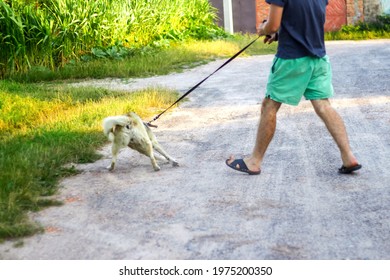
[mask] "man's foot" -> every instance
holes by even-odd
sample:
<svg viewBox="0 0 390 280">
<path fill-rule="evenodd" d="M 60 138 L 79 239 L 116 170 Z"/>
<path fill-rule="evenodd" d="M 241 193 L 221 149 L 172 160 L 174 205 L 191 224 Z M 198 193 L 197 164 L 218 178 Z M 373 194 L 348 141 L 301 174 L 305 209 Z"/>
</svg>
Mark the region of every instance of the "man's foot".
<svg viewBox="0 0 390 280">
<path fill-rule="evenodd" d="M 250 170 L 249 169 L 247 166 L 246 161 L 245 163 L 244 159 L 234 159 L 234 157 L 233 156 L 229 156 L 231 157 L 224 162 L 231 168 L 237 171 L 244 172 L 250 175 L 259 175 L 261 172 L 261 170 L 256 171 Z"/>
<path fill-rule="evenodd" d="M 349 174 L 357 170 L 361 169 L 362 165 L 359 164 L 357 159 L 352 152 L 352 151 L 347 152 L 349 153 L 343 153 L 341 156 L 343 164 L 342 164 L 341 168 L 339 168 L 338 172 L 341 174 Z"/>
<path fill-rule="evenodd" d="M 358 164 L 353 166 L 347 167 L 344 166 L 344 165 L 340 168 L 339 168 L 338 172 L 341 174 L 351 174 L 351 173 L 360 169 L 361 169 L 362 165 Z"/>
</svg>

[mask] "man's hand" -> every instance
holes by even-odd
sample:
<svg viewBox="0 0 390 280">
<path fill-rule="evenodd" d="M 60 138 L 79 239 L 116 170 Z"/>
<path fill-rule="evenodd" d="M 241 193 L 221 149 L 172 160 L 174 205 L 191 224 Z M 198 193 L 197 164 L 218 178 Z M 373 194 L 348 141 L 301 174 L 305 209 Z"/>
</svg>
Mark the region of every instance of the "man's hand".
<svg viewBox="0 0 390 280">
<path fill-rule="evenodd" d="M 266 29 L 264 29 L 267 22 L 267 20 L 264 20 L 259 26 L 258 31 L 258 35 L 261 36 L 262 36 L 266 35 L 265 30 Z"/>
<path fill-rule="evenodd" d="M 266 35 L 263 41 L 265 45 L 266 43 L 271 44 L 273 42 L 278 41 L 278 33 L 275 33 L 271 35 Z"/>
<path fill-rule="evenodd" d="M 278 34 L 276 33 L 272 33 L 274 34 L 267 35 L 265 31 L 265 27 L 267 23 L 267 20 L 264 20 L 260 26 L 259 25 L 258 34 L 260 36 L 264 36 L 265 34 L 265 37 L 263 41 L 266 45 L 266 43 L 271 44 L 273 42 L 278 40 Z"/>
</svg>

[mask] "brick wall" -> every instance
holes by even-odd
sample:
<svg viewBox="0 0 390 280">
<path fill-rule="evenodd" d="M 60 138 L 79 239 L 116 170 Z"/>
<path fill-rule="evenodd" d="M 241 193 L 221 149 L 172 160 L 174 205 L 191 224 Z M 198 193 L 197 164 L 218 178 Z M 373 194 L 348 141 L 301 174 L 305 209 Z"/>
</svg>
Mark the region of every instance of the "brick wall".
<svg viewBox="0 0 390 280">
<path fill-rule="evenodd" d="M 346 16 L 346 20 L 347 24 L 354 24 L 360 21 L 364 20 L 364 16 L 365 16 L 364 12 L 368 4 L 374 11 L 379 4 L 374 4 L 380 2 L 380 0 L 343 0 L 347 2 L 346 3 L 346 14 L 343 16 Z M 263 20 L 267 18 L 269 6 L 264 0 L 256 0 L 256 16 L 257 14 L 256 26 L 258 26 Z M 331 1 L 342 1 L 340 0 L 328 0 Z M 367 3 L 372 2 L 371 5 Z"/>
<path fill-rule="evenodd" d="M 268 17 L 269 5 L 264 1 L 266 0 L 256 0 L 256 29 L 262 21 Z"/>
</svg>

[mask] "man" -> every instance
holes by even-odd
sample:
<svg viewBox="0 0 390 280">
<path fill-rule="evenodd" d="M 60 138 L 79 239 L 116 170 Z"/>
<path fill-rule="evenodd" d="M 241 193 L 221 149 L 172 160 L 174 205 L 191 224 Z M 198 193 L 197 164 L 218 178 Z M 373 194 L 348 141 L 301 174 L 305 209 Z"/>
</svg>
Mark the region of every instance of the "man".
<svg viewBox="0 0 390 280">
<path fill-rule="evenodd" d="M 267 35 L 263 43 L 271 43 L 279 37 L 278 49 L 272 66 L 268 81 L 265 98 L 262 104 L 260 122 L 258 128 L 256 142 L 252 153 L 249 157 L 242 159 L 236 159 L 231 156 L 226 162 L 228 166 L 238 171 L 245 172 L 251 175 L 260 175 L 262 161 L 267 148 L 273 137 L 275 131 L 277 113 L 282 103 L 297 106 L 302 96 L 311 101 L 315 111 L 325 124 L 340 150 L 342 163 L 339 173 L 348 174 L 362 168 L 351 150 L 343 121 L 339 115 L 332 107 L 328 98 L 333 96 L 332 75 L 329 60 L 326 54 L 324 39 L 324 28 L 327 0 L 265 0 L 270 6 L 268 18 L 259 28 L 259 35 Z"/>
</svg>

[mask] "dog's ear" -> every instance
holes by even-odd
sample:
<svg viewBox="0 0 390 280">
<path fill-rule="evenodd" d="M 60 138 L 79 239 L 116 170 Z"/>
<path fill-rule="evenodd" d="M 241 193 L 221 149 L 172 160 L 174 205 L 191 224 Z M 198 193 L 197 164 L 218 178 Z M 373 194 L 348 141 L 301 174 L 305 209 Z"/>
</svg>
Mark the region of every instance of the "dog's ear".
<svg viewBox="0 0 390 280">
<path fill-rule="evenodd" d="M 136 122 L 133 120 L 129 120 L 131 121 L 124 126 L 126 129 L 130 129 L 135 126 L 136 126 Z"/>
<path fill-rule="evenodd" d="M 134 127 L 138 125 L 137 124 L 136 120 L 132 119 L 131 118 L 129 125 L 130 127 Z"/>
</svg>

